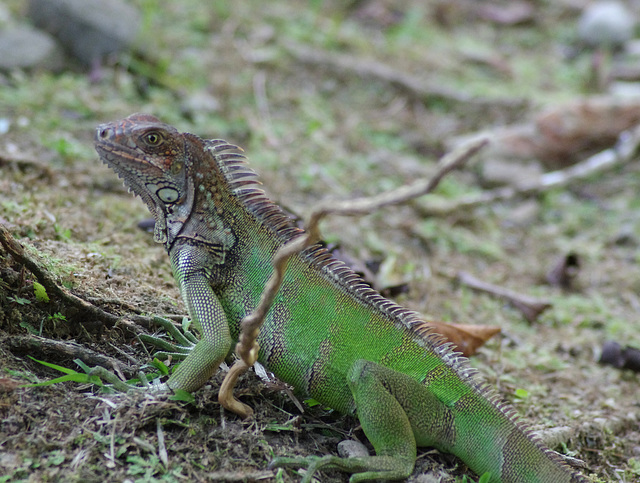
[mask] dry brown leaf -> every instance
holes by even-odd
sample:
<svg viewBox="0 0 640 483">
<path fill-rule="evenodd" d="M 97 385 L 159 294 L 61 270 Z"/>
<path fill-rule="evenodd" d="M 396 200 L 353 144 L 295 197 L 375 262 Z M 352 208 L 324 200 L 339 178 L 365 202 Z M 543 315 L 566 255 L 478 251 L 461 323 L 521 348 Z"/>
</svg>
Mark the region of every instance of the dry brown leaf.
<svg viewBox="0 0 640 483">
<path fill-rule="evenodd" d="M 485 344 L 491 337 L 501 332 L 501 328 L 496 326 L 449 323 L 434 320 L 424 321 L 418 329 L 419 332 L 427 331 L 436 333 L 441 335 L 454 345 L 456 350 L 460 352 L 466 357 L 468 357 L 475 354 L 478 348 Z"/>
</svg>

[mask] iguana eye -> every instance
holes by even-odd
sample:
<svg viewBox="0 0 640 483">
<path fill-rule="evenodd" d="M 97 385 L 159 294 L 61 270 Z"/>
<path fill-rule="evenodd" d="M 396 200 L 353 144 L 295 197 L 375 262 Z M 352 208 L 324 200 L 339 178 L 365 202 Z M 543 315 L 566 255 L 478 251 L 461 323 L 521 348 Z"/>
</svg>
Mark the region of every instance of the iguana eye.
<svg viewBox="0 0 640 483">
<path fill-rule="evenodd" d="M 162 143 L 163 137 L 157 132 L 152 131 L 144 135 L 142 139 L 147 145 L 152 146 L 157 146 Z"/>
</svg>

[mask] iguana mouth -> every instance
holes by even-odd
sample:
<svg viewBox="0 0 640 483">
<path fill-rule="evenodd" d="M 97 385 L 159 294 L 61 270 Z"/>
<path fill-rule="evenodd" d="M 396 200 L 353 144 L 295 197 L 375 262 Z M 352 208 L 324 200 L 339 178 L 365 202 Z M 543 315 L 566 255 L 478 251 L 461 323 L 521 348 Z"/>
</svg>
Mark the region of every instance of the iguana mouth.
<svg viewBox="0 0 640 483">
<path fill-rule="evenodd" d="M 136 174 L 141 164 L 139 158 L 137 160 L 134 154 L 135 150 L 114 140 L 117 137 L 112 125 L 106 124 L 102 124 L 96 129 L 95 142 L 95 148 L 99 155 L 102 162 L 114 170 L 119 178 L 123 180 L 124 184 L 128 191 L 140 196 L 143 200 L 150 208 L 155 207 L 152 199 L 142 185 L 138 183 L 139 178 Z"/>
</svg>

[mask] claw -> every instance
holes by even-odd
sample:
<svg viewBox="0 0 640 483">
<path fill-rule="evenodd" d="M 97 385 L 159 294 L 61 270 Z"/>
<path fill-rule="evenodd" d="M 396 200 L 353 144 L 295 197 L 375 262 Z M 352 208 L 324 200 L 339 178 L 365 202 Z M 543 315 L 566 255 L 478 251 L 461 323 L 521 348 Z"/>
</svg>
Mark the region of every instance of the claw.
<svg viewBox="0 0 640 483">
<path fill-rule="evenodd" d="M 312 456 L 306 457 L 282 457 L 274 458 L 268 466 L 269 469 L 280 468 L 301 468 L 306 470 L 306 471 L 300 483 L 310 483 L 312 480 L 315 473 L 323 466 L 328 463 L 323 462 L 324 457 Z"/>
<path fill-rule="evenodd" d="M 186 329 L 182 330 L 178 329 L 172 321 L 161 317 L 155 316 L 153 321 L 166 330 L 169 334 L 176 342 L 171 342 L 161 338 L 144 334 L 139 336 L 140 340 L 154 346 L 161 350 L 153 355 L 160 360 L 165 360 L 170 357 L 176 360 L 184 360 L 192 350 L 198 340 L 193 333 Z"/>
<path fill-rule="evenodd" d="M 154 357 L 160 360 L 165 360 L 170 357 L 173 360 L 185 360 L 197 343 L 197 337 L 191 332 L 187 330 L 180 331 L 171 320 L 156 316 L 152 320 L 166 330 L 176 342 L 171 342 L 161 338 L 144 334 L 139 336 L 140 340 L 152 345 L 162 350 L 155 353 Z M 114 390 L 121 392 L 127 392 L 135 390 L 146 390 L 152 392 L 163 392 L 170 389 L 165 383 L 159 384 L 150 384 L 144 374 L 140 375 L 141 386 L 136 386 L 123 381 L 114 374 L 105 368 L 100 366 L 92 367 L 89 374 L 97 376 L 108 383 L 113 385 Z"/>
<path fill-rule="evenodd" d="M 197 343 L 197 338 L 194 334 L 187 330 L 182 331 L 176 327 L 174 323 L 167 319 L 158 316 L 154 316 L 153 319 L 154 322 L 166 330 L 177 342 L 179 346 L 190 348 Z"/>
</svg>

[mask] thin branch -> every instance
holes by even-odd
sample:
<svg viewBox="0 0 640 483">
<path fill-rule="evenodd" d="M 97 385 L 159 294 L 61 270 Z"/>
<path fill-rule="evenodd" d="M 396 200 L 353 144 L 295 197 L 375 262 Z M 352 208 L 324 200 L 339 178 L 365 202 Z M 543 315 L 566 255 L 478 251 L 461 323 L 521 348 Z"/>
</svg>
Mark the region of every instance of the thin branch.
<svg viewBox="0 0 640 483">
<path fill-rule="evenodd" d="M 315 209 L 310 218 L 309 227 L 317 226 L 316 218 L 320 219 L 328 214 L 347 215 L 360 215 L 370 213 L 386 206 L 405 203 L 416 198 L 430 193 L 435 189 L 445 176 L 452 171 L 460 168 L 474 155 L 488 144 L 488 140 L 484 138 L 463 145 L 445 156 L 438 162 L 436 175 L 429 179 L 421 179 L 413 183 L 390 190 L 371 197 L 366 197 L 349 200 L 325 202 Z"/>
<path fill-rule="evenodd" d="M 267 95 L 266 82 L 266 74 L 264 70 L 260 70 L 253 76 L 253 87 L 255 103 L 258 111 L 258 116 L 261 130 L 263 131 L 266 139 L 269 144 L 274 147 L 277 147 L 276 136 L 274 136 L 271 126 L 273 125 L 269 107 L 269 103 Z"/>
<path fill-rule="evenodd" d="M 165 468 L 169 468 L 168 453 L 166 447 L 164 434 L 160 418 L 156 419 L 156 425 L 158 445 L 158 455 L 163 464 L 164 464 Z"/>
<path fill-rule="evenodd" d="M 270 471 L 242 471 L 238 472 L 222 471 L 210 472 L 206 475 L 209 481 L 230 482 L 238 482 L 270 480 L 274 479 L 274 473 Z"/>
<path fill-rule="evenodd" d="M 482 98 L 473 96 L 445 87 L 440 84 L 425 81 L 422 77 L 403 72 L 391 66 L 378 61 L 345 54 L 341 54 L 302 46 L 298 44 L 287 43 L 282 47 L 299 62 L 314 66 L 321 66 L 339 74 L 348 74 L 368 78 L 373 78 L 391 84 L 423 102 L 438 100 L 459 104 L 482 106 L 499 106 L 516 109 L 523 109 L 526 105 L 526 99 Z"/>
<path fill-rule="evenodd" d="M 106 326 L 110 328 L 118 324 L 125 327 L 134 333 L 138 333 L 140 329 L 135 325 L 118 316 L 111 314 L 71 293 L 59 284 L 47 269 L 38 261 L 26 253 L 23 246 L 15 239 L 4 225 L 0 223 L 0 243 L 9 254 L 19 263 L 28 269 L 38 280 L 45 288 L 48 295 L 52 298 L 57 299 L 64 305 L 68 307 L 73 307 L 95 320 L 99 320 Z M 147 326 L 151 326 L 151 319 L 143 316 L 134 316 L 133 318 L 137 323 L 144 322 L 148 322 Z"/>
<path fill-rule="evenodd" d="M 543 311 L 551 307 L 551 302 L 526 295 L 483 281 L 466 272 L 462 271 L 457 273 L 455 278 L 458 282 L 475 290 L 484 292 L 505 299 L 521 312 L 528 322 L 534 322 Z"/>
<path fill-rule="evenodd" d="M 93 350 L 74 342 L 53 340 L 33 335 L 28 336 L 15 336 L 7 337 L 2 339 L 2 345 L 6 346 L 13 352 L 26 353 L 31 355 L 42 354 L 55 354 L 56 357 L 64 356 L 74 359 L 79 359 L 89 365 L 97 365 L 114 368 L 119 368 L 121 363 L 119 360 L 99 353 Z M 128 375 L 133 373 L 129 370 L 125 370 Z M 130 361 L 133 363 L 140 365 L 138 361 Z"/>
<path fill-rule="evenodd" d="M 43 175 L 50 179 L 53 177 L 53 172 L 51 166 L 35 158 L 33 158 L 23 154 L 16 154 L 8 153 L 5 151 L 0 151 L 0 167 L 7 165 L 16 167 L 21 170 L 32 169 L 32 168 L 41 171 Z"/>
<path fill-rule="evenodd" d="M 640 126 L 632 130 L 623 132 L 619 137 L 615 146 L 594 155 L 581 162 L 564 169 L 545 173 L 536 180 L 517 186 L 507 186 L 465 196 L 449 201 L 431 199 L 415 204 L 416 210 L 423 216 L 440 216 L 445 215 L 468 208 L 511 199 L 516 197 L 533 196 L 554 188 L 566 186 L 575 181 L 583 179 L 627 163 L 634 159 L 640 147 Z"/>
</svg>

